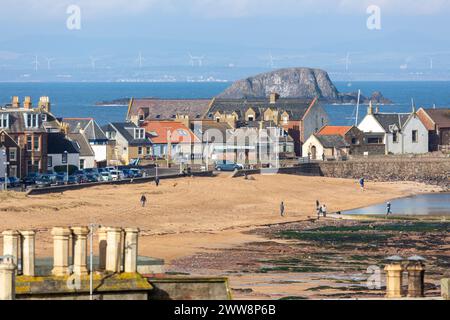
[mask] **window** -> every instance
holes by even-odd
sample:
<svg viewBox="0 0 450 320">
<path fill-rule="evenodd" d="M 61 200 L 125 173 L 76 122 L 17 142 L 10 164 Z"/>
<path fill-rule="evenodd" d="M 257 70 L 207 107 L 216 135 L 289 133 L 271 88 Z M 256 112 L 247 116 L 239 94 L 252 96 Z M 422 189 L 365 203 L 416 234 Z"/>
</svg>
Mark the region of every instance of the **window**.
<svg viewBox="0 0 450 320">
<path fill-rule="evenodd" d="M 47 122 L 47 114 L 43 113 L 42 115 L 41 113 L 41 118 L 42 122 Z"/>
<path fill-rule="evenodd" d="M 395 131 L 393 133 L 393 141 L 394 143 L 398 143 L 398 133 L 399 132 Z"/>
<path fill-rule="evenodd" d="M 15 166 L 10 166 L 9 169 L 9 176 L 12 177 L 17 177 L 17 166 L 13 165 Z"/>
<path fill-rule="evenodd" d="M 369 137 L 367 141 L 369 145 L 370 144 L 382 144 L 382 138 L 380 137 Z"/>
<path fill-rule="evenodd" d="M 0 128 L 8 128 L 9 126 L 9 114 L 1 114 L 0 117 Z"/>
<path fill-rule="evenodd" d="M 248 117 L 248 121 L 251 121 L 249 122 L 254 121 L 254 116 L 253 115 L 249 115 Z M 268 121 L 267 119 L 266 121 Z"/>
<path fill-rule="evenodd" d="M 143 147 L 138 147 L 138 155 L 141 155 L 139 156 L 143 155 Z"/>
<path fill-rule="evenodd" d="M 147 155 L 151 155 L 151 147 L 147 147 L 146 149 L 146 153 Z"/>
<path fill-rule="evenodd" d="M 48 160 L 47 162 L 48 166 L 47 164 L 48 168 L 54 167 L 53 166 L 53 160 L 52 156 L 48 156 Z"/>
<path fill-rule="evenodd" d="M 27 137 L 27 151 L 32 151 L 32 140 L 33 140 L 31 135 L 30 135 L 28 136 Z"/>
<path fill-rule="evenodd" d="M 34 151 L 39 151 L 40 149 L 40 137 L 38 136 L 39 137 L 35 137 L 34 142 Z"/>
<path fill-rule="evenodd" d="M 17 161 L 17 148 L 10 148 L 9 151 L 9 161 Z"/>
<path fill-rule="evenodd" d="M 134 131 L 134 139 L 136 140 L 145 139 L 145 130 L 140 128 L 135 128 Z"/>
<path fill-rule="evenodd" d="M 39 115 L 37 114 L 29 113 L 25 113 L 24 115 L 25 127 L 28 128 L 38 128 L 39 126 Z"/>
<path fill-rule="evenodd" d="M 358 142 L 358 141 L 354 136 L 351 140 L 352 145 L 356 145 Z"/>
<path fill-rule="evenodd" d="M 80 159 L 79 164 L 79 169 L 82 170 L 85 168 L 85 159 Z"/>
<path fill-rule="evenodd" d="M 413 143 L 417 143 L 418 141 L 418 132 L 417 130 L 413 130 L 412 133 L 412 141 Z"/>
<path fill-rule="evenodd" d="M 68 155 L 67 153 L 63 153 L 62 156 L 62 164 L 67 164 L 68 160 Z"/>
<path fill-rule="evenodd" d="M 33 173 L 37 173 L 39 170 L 39 166 L 40 162 L 35 160 L 36 161 L 28 160 L 27 163 L 27 172 L 28 174 Z"/>
</svg>

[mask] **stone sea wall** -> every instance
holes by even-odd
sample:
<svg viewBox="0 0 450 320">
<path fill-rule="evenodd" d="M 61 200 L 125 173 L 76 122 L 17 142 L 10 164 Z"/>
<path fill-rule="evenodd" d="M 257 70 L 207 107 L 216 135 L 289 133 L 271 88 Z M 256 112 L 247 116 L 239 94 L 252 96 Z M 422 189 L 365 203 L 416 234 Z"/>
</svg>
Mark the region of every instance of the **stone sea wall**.
<svg viewBox="0 0 450 320">
<path fill-rule="evenodd" d="M 320 167 L 321 175 L 328 177 L 343 178 L 351 178 L 358 179 L 365 176 L 366 180 L 379 181 L 415 181 L 438 185 L 446 187 L 450 187 L 450 158 L 404 157 L 376 157 L 374 158 L 364 158 L 347 161 L 331 162 L 325 162 L 316 164 Z"/>
</svg>

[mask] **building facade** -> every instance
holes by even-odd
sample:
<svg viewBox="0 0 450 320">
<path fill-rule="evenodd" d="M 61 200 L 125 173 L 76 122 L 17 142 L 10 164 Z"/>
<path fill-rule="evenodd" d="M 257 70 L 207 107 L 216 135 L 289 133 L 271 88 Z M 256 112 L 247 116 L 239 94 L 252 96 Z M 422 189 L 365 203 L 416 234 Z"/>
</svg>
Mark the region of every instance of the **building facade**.
<svg viewBox="0 0 450 320">
<path fill-rule="evenodd" d="M 443 151 L 450 152 L 450 108 L 430 109 L 420 108 L 417 113 L 420 119 L 425 126 L 429 132 L 429 151 Z"/>
<path fill-rule="evenodd" d="M 368 109 L 368 113 L 357 128 L 365 133 L 367 143 L 375 145 L 385 144 L 385 154 L 420 154 L 427 153 L 429 148 L 429 143 L 428 130 L 422 122 L 415 111 L 408 114 L 374 112 L 371 104 Z"/>
<path fill-rule="evenodd" d="M 122 123 L 110 123 L 102 128 L 111 144 L 110 154 L 108 156 L 108 165 L 122 165 L 137 164 L 142 160 L 152 155 L 152 142 L 149 135 L 146 133 L 144 128 L 139 128 L 136 124 L 129 122 Z"/>
<path fill-rule="evenodd" d="M 60 123 L 51 112 L 49 97 L 41 97 L 36 107 L 33 107 L 32 102 L 30 97 L 25 97 L 22 105 L 16 95 L 10 104 L 6 105 L 0 109 L 0 131 L 6 132 L 9 136 L 17 145 L 19 149 L 17 155 L 19 158 L 17 172 L 18 178 L 22 178 L 29 174 L 38 173 L 46 173 L 48 165 L 47 163 L 48 133 L 60 132 Z"/>
<path fill-rule="evenodd" d="M 0 130 L 0 177 L 4 177 L 6 173 L 10 177 L 20 177 L 21 163 L 21 151 L 20 147 L 13 138 L 10 137 L 6 131 Z"/>
</svg>

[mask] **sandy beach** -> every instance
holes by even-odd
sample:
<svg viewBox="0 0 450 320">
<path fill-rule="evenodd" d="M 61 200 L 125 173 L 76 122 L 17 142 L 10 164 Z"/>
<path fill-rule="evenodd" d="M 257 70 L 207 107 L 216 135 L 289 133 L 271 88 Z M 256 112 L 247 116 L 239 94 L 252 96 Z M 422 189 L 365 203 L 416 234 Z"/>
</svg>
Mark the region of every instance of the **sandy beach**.
<svg viewBox="0 0 450 320">
<path fill-rule="evenodd" d="M 302 220 L 315 215 L 315 201 L 319 200 L 327 205 L 329 212 L 346 210 L 383 202 L 389 199 L 420 193 L 440 191 L 438 187 L 409 182 L 397 183 L 376 183 L 368 182 L 366 191 L 361 191 L 356 181 L 352 180 L 284 175 L 262 175 L 254 176 L 254 180 L 245 180 L 241 178 L 231 178 L 226 173 L 214 178 L 189 178 L 163 181 L 159 187 L 149 184 L 98 187 L 49 195 L 29 196 L 14 193 L 0 194 L 0 230 L 17 229 L 23 230 L 30 229 L 38 230 L 36 250 L 38 255 L 50 255 L 52 246 L 49 230 L 55 226 L 76 226 L 94 223 L 106 226 L 137 227 L 141 228 L 140 254 L 163 258 L 168 262 L 174 259 L 193 254 L 202 250 L 231 247 L 257 240 L 258 236 L 241 233 L 262 225 L 283 223 Z M 141 194 L 146 194 L 148 201 L 146 208 L 142 208 L 139 203 Z M 279 210 L 281 200 L 286 204 L 286 217 L 280 217 Z"/>
</svg>

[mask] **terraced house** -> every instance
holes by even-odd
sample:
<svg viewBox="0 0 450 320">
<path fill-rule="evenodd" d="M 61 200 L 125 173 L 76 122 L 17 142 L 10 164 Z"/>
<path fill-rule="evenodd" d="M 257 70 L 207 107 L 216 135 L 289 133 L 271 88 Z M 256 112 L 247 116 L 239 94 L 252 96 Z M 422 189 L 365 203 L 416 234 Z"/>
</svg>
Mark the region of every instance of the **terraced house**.
<svg viewBox="0 0 450 320">
<path fill-rule="evenodd" d="M 329 118 L 326 112 L 322 107 L 317 99 L 304 99 L 280 98 L 278 94 L 272 93 L 269 98 L 236 99 L 213 99 L 210 107 L 206 113 L 205 118 L 227 123 L 233 128 L 248 127 L 258 127 L 262 123 L 263 127 L 279 127 L 284 129 L 294 141 L 294 151 L 297 156 L 302 156 L 302 146 L 308 137 L 317 132 L 325 125 L 329 123 Z"/>
<path fill-rule="evenodd" d="M 103 127 L 102 129 L 112 144 L 112 148 L 108 157 L 110 165 L 121 165 L 138 164 L 143 159 L 152 155 L 152 143 L 148 135 L 143 128 L 138 127 L 136 124 L 129 122 L 125 122 L 121 123 L 111 123 Z"/>
<path fill-rule="evenodd" d="M 51 133 L 60 132 L 60 124 L 56 118 L 51 112 L 50 105 L 50 101 L 48 97 L 41 97 L 36 107 L 33 107 L 32 102 L 30 97 L 26 97 L 21 105 L 18 96 L 14 96 L 11 103 L 0 108 L 0 131 L 6 133 L 5 138 L 11 144 L 10 138 L 17 147 L 17 151 L 13 145 L 9 147 L 12 152 L 9 156 L 17 159 L 14 165 L 12 162 L 9 169 L 11 174 L 21 178 L 31 173 L 43 173 L 47 171 L 48 160 L 47 156 L 48 134 Z"/>
</svg>

